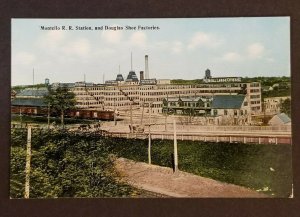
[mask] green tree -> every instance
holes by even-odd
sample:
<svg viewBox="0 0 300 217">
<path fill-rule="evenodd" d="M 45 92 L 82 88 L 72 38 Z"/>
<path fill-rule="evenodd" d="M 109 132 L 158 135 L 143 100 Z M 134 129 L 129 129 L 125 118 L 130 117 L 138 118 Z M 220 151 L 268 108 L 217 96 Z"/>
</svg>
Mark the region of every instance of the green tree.
<svg viewBox="0 0 300 217">
<path fill-rule="evenodd" d="M 34 129 L 32 133 L 32 152 L 30 182 L 30 198 L 46 198 L 69 197 L 120 197 L 133 196 L 139 193 L 138 190 L 119 180 L 119 175 L 114 166 L 114 157 L 110 146 L 106 144 L 106 140 L 98 135 L 92 134 L 85 134 L 79 135 L 73 132 L 69 132 L 65 130 L 54 130 Z M 12 145 L 11 150 L 10 193 L 11 198 L 24 198 L 25 169 L 26 149 L 26 130 L 20 131 L 13 130 L 11 135 Z"/>
<path fill-rule="evenodd" d="M 60 86 L 55 89 L 49 87 L 49 94 L 44 97 L 45 101 L 45 102 L 49 104 L 51 109 L 55 111 L 60 113 L 61 119 L 61 123 L 63 127 L 64 123 L 64 117 L 66 110 L 74 108 L 76 103 L 75 94 L 68 89 L 67 87 L 62 87 Z"/>
<path fill-rule="evenodd" d="M 286 114 L 290 117 L 291 117 L 291 102 L 290 98 L 285 99 L 284 101 L 282 101 L 280 106 L 281 108 L 281 112 L 285 113 Z"/>
</svg>

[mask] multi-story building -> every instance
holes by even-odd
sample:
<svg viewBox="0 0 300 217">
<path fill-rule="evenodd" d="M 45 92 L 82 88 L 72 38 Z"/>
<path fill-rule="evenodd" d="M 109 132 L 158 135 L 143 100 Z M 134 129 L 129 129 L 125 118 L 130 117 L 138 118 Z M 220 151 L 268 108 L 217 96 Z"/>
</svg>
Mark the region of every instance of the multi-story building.
<svg viewBox="0 0 300 217">
<path fill-rule="evenodd" d="M 171 84 L 170 80 L 164 79 L 165 80 L 146 79 L 139 82 L 135 80 L 123 81 L 117 80 L 113 82 L 111 81 L 104 84 L 95 84 L 80 82 L 76 83 L 71 89 L 76 95 L 77 107 L 82 108 L 89 108 L 105 110 L 128 110 L 131 105 L 133 109 L 138 109 L 144 106 L 147 108 L 150 102 L 154 113 L 163 113 L 163 99 L 169 97 L 197 97 L 220 95 L 236 95 L 240 94 L 245 95 L 246 99 L 249 104 L 251 114 L 256 114 L 262 112 L 261 99 L 261 86 L 259 82 L 253 82 L 249 83 L 241 82 L 240 78 L 235 78 L 231 77 L 229 80 L 217 78 L 213 79 L 214 78 L 207 79 L 207 81 L 200 84 Z"/>
</svg>

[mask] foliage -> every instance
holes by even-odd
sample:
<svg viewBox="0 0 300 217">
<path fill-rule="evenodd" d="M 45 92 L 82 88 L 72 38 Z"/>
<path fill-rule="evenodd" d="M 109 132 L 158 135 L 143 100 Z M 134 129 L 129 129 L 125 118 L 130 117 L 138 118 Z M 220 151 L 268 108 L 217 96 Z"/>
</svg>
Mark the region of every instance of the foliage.
<svg viewBox="0 0 300 217">
<path fill-rule="evenodd" d="M 35 198 L 64 197 L 119 197 L 137 195 L 139 191 L 117 180 L 118 175 L 113 166 L 113 156 L 128 158 L 137 161 L 148 162 L 148 140 L 116 138 L 104 138 L 90 134 L 79 135 L 74 133 L 51 131 L 47 132 L 34 129 L 32 144 L 32 169 L 30 181 L 30 197 Z M 193 141 L 182 141 L 178 140 L 179 169 L 188 172 L 222 181 L 239 185 L 258 190 L 268 189 L 265 193 L 279 197 L 288 197 L 291 193 L 292 177 L 291 146 L 286 145 L 236 144 Z M 11 198 L 22 198 L 24 190 L 24 177 L 26 132 L 16 129 L 12 131 L 11 166 Z M 152 147 L 151 151 L 152 163 L 163 166 L 172 167 L 173 140 L 152 140 Z"/>
<path fill-rule="evenodd" d="M 177 79 L 173 79 L 172 81 L 171 79 L 171 84 L 200 84 L 202 83 L 202 79 L 189 80 Z"/>
<path fill-rule="evenodd" d="M 192 141 L 178 141 L 179 165 L 179 169 L 188 172 L 222 181 L 239 185 L 257 190 L 269 188 L 266 193 L 279 197 L 288 197 L 291 193 L 292 177 L 291 150 L 291 146 L 285 145 L 275 145 L 243 144 L 220 143 Z M 137 161 L 147 162 L 147 141 L 141 140 L 112 139 L 108 142 L 113 148 L 114 154 Z M 173 141 L 167 140 L 152 140 L 152 163 L 163 166 L 172 167 L 171 155 L 173 152 Z M 270 170 L 272 167 L 275 171 Z"/>
<path fill-rule="evenodd" d="M 17 91 L 17 92 L 23 90 L 27 88 L 40 88 L 47 87 L 47 85 L 43 83 L 39 84 L 31 85 L 20 85 L 14 86 L 10 89 Z"/>
<path fill-rule="evenodd" d="M 275 84 L 289 84 L 291 82 L 290 77 L 283 76 L 281 77 L 256 77 L 250 78 L 248 77 L 242 78 L 242 82 L 260 82 L 262 86 L 273 86 Z"/>
<path fill-rule="evenodd" d="M 61 114 L 61 123 L 63 126 L 64 122 L 64 114 L 66 110 L 74 108 L 76 103 L 75 94 L 76 93 L 71 92 L 67 87 L 63 86 L 60 86 L 55 89 L 53 89 L 49 87 L 49 94 L 44 97 L 45 98 L 45 102 L 50 105 L 51 109 Z"/>
<path fill-rule="evenodd" d="M 65 131 L 53 131 L 33 130 L 32 137 L 32 150 L 30 182 L 30 198 L 45 198 L 68 197 L 123 197 L 138 194 L 138 191 L 128 185 L 118 181 L 118 175 L 114 167 L 114 157 L 109 154 L 111 151 L 102 138 L 96 137 L 92 134 L 86 135 L 79 135 Z M 26 132 L 21 130 L 12 130 L 11 165 L 11 198 L 22 198 L 24 193 L 24 182 L 25 160 Z"/>
<path fill-rule="evenodd" d="M 285 113 L 286 114 L 290 117 L 291 117 L 291 100 L 288 98 L 286 99 L 282 102 L 281 103 L 280 108 L 281 106 L 281 112 Z"/>
</svg>

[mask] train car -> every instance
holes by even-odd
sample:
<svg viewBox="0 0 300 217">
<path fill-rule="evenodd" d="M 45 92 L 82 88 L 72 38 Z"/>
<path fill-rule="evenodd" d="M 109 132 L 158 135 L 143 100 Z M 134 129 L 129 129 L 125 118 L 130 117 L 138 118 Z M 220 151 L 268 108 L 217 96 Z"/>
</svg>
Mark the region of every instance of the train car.
<svg viewBox="0 0 300 217">
<path fill-rule="evenodd" d="M 114 112 L 112 111 L 107 111 L 89 110 L 79 109 L 75 109 L 73 110 L 69 110 L 65 112 L 65 117 L 76 118 L 89 119 L 104 120 L 108 121 L 110 120 L 114 120 Z M 44 105 L 45 104 L 40 105 L 36 103 L 34 105 L 31 101 L 31 104 L 27 103 L 28 104 L 22 103 L 13 102 L 11 106 L 11 113 L 14 114 L 18 114 L 34 116 L 47 116 L 48 114 L 48 107 Z M 52 110 L 50 115 L 53 117 L 56 116 L 60 116 L 59 112 L 56 112 Z"/>
</svg>

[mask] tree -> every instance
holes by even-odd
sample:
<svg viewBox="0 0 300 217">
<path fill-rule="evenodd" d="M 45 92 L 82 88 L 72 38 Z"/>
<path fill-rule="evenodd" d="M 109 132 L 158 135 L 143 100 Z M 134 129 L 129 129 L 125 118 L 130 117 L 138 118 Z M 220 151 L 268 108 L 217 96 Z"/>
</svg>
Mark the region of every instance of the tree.
<svg viewBox="0 0 300 217">
<path fill-rule="evenodd" d="M 281 112 L 285 113 L 286 114 L 290 117 L 291 117 L 291 102 L 290 98 L 285 99 L 284 101 L 282 101 L 280 106 L 281 108 Z"/>
<path fill-rule="evenodd" d="M 60 113 L 61 117 L 61 124 L 64 125 L 64 115 L 66 110 L 74 108 L 76 103 L 75 95 L 72 91 L 71 93 L 68 88 L 59 86 L 55 89 L 51 89 L 53 88 L 49 87 L 49 94 L 44 97 L 45 98 L 45 102 L 49 104 L 51 109 L 52 109 L 55 111 Z"/>
</svg>

